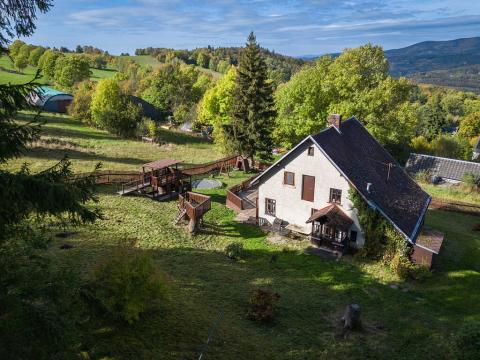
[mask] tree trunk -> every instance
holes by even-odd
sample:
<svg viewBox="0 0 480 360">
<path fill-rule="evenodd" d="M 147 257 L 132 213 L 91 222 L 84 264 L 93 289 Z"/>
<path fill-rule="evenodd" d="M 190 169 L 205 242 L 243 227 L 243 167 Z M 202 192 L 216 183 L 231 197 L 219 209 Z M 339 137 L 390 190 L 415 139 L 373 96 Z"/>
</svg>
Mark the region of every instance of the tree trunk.
<svg viewBox="0 0 480 360">
<path fill-rule="evenodd" d="M 249 173 L 250 171 L 250 163 L 249 165 L 248 157 L 243 157 L 242 155 L 242 160 L 244 173 Z"/>
<path fill-rule="evenodd" d="M 194 219 L 190 219 L 188 226 L 188 230 L 190 233 L 194 233 L 196 229 L 196 220 Z"/>
<path fill-rule="evenodd" d="M 346 308 L 344 314 L 342 318 L 342 322 L 344 323 L 344 329 L 353 330 L 357 330 L 361 329 L 361 322 L 360 318 L 361 310 L 359 305 L 357 304 L 349 304 Z"/>
</svg>

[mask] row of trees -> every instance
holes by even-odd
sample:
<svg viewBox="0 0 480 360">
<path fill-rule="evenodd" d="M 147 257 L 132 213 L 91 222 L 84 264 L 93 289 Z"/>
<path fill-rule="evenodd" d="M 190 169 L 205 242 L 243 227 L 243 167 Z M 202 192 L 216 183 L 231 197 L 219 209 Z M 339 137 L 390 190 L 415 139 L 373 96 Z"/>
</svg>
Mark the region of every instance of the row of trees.
<svg viewBox="0 0 480 360">
<path fill-rule="evenodd" d="M 61 56 L 77 54 L 76 58 L 88 63 L 90 68 L 104 69 L 114 58 L 101 50 L 91 46 L 77 46 L 77 52 L 72 52 L 66 48 L 62 49 L 50 48 L 28 44 L 20 40 L 15 40 L 8 48 L 10 57 L 12 58 L 15 68 L 22 72 L 28 65 L 35 67 L 41 65 L 41 60 L 45 52 L 55 53 L 59 57 Z"/>
<path fill-rule="evenodd" d="M 155 70 L 139 66 L 136 62 L 127 58 L 117 57 L 115 63 L 119 71 L 113 78 L 101 80 L 96 84 L 90 81 L 84 81 L 77 84 L 74 89 L 74 100 L 68 111 L 74 117 L 90 125 L 104 129 L 124 137 L 131 137 L 144 127 L 140 125 L 143 113 L 132 101 L 137 96 L 157 108 L 158 117 L 154 120 L 165 120 L 167 116 L 175 123 L 193 122 L 196 118 L 197 104 L 212 82 L 211 76 L 202 73 L 193 67 L 178 63 L 169 63 Z"/>
<path fill-rule="evenodd" d="M 415 151 L 470 160 L 472 145 L 480 135 L 480 98 L 475 94 L 435 88 L 419 87 L 402 78 L 397 79 L 390 76 L 388 72 L 388 63 L 381 48 L 369 44 L 358 48 L 345 50 L 338 58 L 326 56 L 319 59 L 311 66 L 306 66 L 286 83 L 279 85 L 275 92 L 275 108 L 278 113 L 270 130 L 275 144 L 290 148 L 304 137 L 321 130 L 326 126 L 326 119 L 329 113 L 338 113 L 348 116 L 355 115 L 379 141 L 393 153 L 400 160 L 404 160 L 410 151 Z M 214 126 L 214 137 L 219 146 L 226 151 L 230 142 L 224 134 L 225 126 L 233 122 L 232 107 L 238 96 L 234 91 L 238 78 L 238 71 L 232 68 L 206 92 L 198 108 L 198 126 L 209 125 Z"/>
<path fill-rule="evenodd" d="M 165 48 L 154 48 L 136 49 L 135 55 L 148 55 L 156 57 L 159 61 L 165 63 L 177 60 L 189 64 L 198 66 L 225 74 L 232 65 L 237 66 L 239 62 L 243 49 L 239 47 L 220 47 L 216 48 L 210 46 L 203 48 L 199 48 L 191 50 L 177 50 Z M 259 48 L 267 67 L 269 78 L 274 80 L 277 83 L 288 81 L 294 73 L 298 71 L 305 63 L 305 61 L 291 57 L 278 54 L 267 49 Z"/>
</svg>

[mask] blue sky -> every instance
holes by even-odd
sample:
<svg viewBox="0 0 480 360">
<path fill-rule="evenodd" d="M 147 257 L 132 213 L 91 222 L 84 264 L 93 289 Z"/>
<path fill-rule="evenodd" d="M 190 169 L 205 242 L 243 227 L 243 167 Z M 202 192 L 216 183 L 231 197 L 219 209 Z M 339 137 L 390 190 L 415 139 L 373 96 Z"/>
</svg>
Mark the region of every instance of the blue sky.
<svg viewBox="0 0 480 360">
<path fill-rule="evenodd" d="M 357 46 L 369 42 L 382 45 L 386 49 L 396 48 L 427 40 L 446 40 L 464 37 L 480 36 L 480 2 L 473 0 L 436 0 L 379 1 L 367 0 L 253 0 L 249 1 L 205 0 L 201 1 L 157 0 L 56 0 L 50 12 L 39 16 L 36 33 L 26 41 L 36 44 L 74 48 L 78 44 L 96 46 L 116 54 L 123 52 L 132 52 L 139 47 L 160 47 L 191 48 L 207 46 L 241 46 L 251 30 L 255 31 L 258 40 L 262 46 L 290 55 L 320 54 L 340 51 L 344 48 Z"/>
</svg>

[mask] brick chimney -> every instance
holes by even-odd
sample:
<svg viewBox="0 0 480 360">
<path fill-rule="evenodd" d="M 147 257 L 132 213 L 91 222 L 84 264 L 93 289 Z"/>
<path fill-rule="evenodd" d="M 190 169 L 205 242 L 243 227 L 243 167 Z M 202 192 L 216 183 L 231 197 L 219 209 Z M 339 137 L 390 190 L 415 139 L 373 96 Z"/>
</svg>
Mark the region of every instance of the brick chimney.
<svg viewBox="0 0 480 360">
<path fill-rule="evenodd" d="M 339 131 L 340 131 L 341 119 L 341 115 L 337 114 L 332 114 L 327 117 L 327 123 L 329 127 L 333 126 L 334 127 Z"/>
</svg>

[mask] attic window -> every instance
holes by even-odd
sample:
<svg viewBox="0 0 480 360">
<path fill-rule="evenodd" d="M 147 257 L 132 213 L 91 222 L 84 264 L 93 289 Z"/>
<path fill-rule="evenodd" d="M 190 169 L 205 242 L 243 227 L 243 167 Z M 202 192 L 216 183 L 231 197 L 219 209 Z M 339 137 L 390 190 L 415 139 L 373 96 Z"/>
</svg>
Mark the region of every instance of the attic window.
<svg viewBox="0 0 480 360">
<path fill-rule="evenodd" d="M 314 156 L 314 147 L 312 146 L 311 145 L 308 149 L 308 156 Z"/>
<path fill-rule="evenodd" d="M 295 184 L 295 174 L 292 172 L 285 171 L 284 174 L 284 184 L 286 185 L 290 185 L 294 186 Z"/>
<path fill-rule="evenodd" d="M 336 203 L 341 204 L 341 200 L 342 190 L 338 189 L 330 188 L 330 195 L 329 202 L 332 203 Z"/>
</svg>

